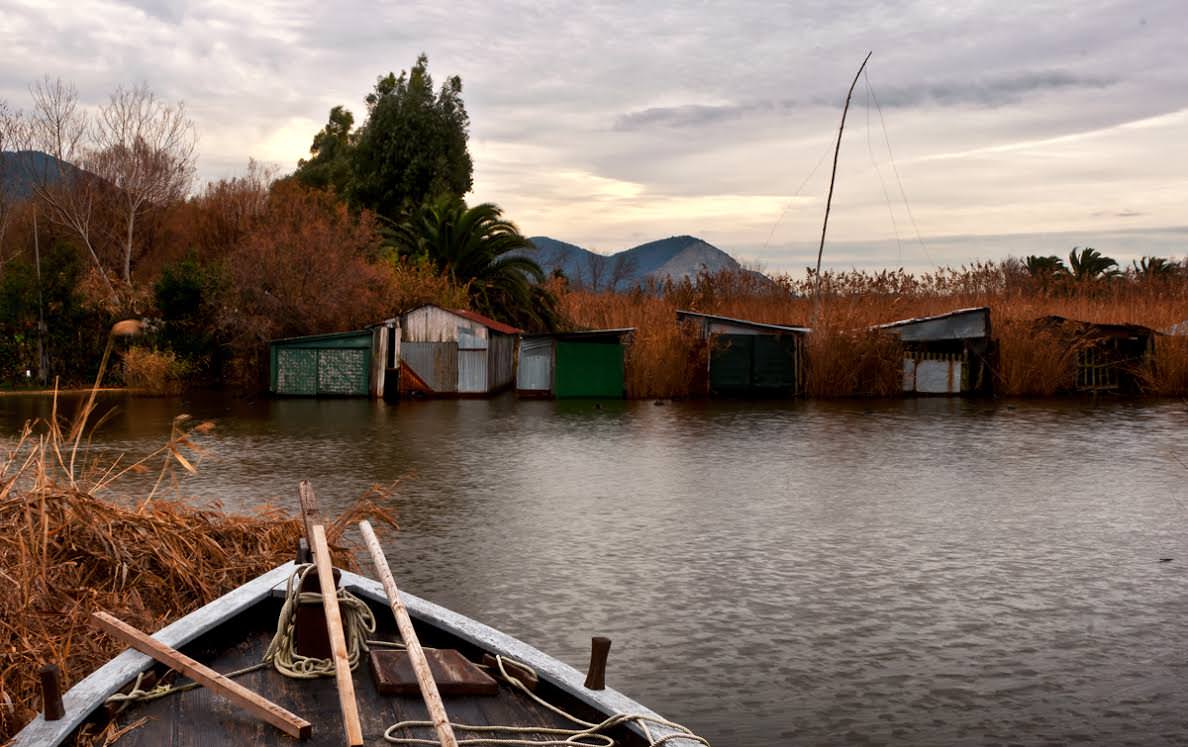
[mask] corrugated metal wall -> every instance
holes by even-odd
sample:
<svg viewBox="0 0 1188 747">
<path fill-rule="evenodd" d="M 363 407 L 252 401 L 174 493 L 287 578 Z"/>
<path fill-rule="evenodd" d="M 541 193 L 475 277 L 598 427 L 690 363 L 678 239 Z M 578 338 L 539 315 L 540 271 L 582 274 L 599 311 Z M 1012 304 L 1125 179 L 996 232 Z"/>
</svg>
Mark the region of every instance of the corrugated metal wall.
<svg viewBox="0 0 1188 747">
<path fill-rule="evenodd" d="M 409 368 L 435 392 L 458 392 L 459 370 L 459 353 L 457 344 L 453 342 L 411 342 L 403 340 L 400 346 L 400 355 L 401 365 Z"/>
<path fill-rule="evenodd" d="M 457 392 L 471 394 L 488 392 L 488 350 L 458 350 L 458 367 Z"/>
<path fill-rule="evenodd" d="M 552 390 L 553 364 L 553 339 L 548 337 L 526 337 L 520 342 L 519 363 L 516 374 L 516 387 L 518 391 L 533 392 L 547 392 Z"/>
<path fill-rule="evenodd" d="M 403 341 L 422 342 L 458 342 L 462 349 L 487 347 L 488 328 L 438 307 L 422 307 L 405 314 L 401 320 L 402 337 Z"/>
<path fill-rule="evenodd" d="M 511 386 L 515 379 L 517 337 L 509 335 L 494 334 L 489 336 L 488 367 L 488 382 L 490 391 L 496 390 Z"/>
</svg>

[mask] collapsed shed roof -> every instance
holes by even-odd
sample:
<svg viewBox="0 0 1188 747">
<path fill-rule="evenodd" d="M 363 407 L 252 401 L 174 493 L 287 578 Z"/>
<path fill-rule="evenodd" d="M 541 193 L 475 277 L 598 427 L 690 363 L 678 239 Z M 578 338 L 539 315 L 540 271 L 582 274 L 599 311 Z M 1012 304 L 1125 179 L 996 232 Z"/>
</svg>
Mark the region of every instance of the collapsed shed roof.
<svg viewBox="0 0 1188 747">
<path fill-rule="evenodd" d="M 676 312 L 678 320 L 701 320 L 708 323 L 719 323 L 748 328 L 760 331 L 768 331 L 774 333 L 786 333 L 805 334 L 811 332 L 810 328 L 806 327 L 766 323 L 686 310 L 680 310 Z"/>
</svg>

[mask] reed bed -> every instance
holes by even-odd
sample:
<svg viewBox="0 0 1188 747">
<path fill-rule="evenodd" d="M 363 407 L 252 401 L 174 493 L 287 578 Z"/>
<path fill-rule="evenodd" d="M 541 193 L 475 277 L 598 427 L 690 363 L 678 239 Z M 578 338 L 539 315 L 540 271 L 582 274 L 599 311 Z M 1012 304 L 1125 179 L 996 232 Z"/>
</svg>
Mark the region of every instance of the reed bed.
<svg viewBox="0 0 1188 747">
<path fill-rule="evenodd" d="M 187 428 L 184 415 L 177 420 L 167 445 L 143 460 L 102 468 L 78 453 L 76 432 L 49 422 L 31 423 L 0 464 L 0 649 L 0 744 L 12 736 L 41 709 L 38 670 L 47 662 L 60 665 L 68 688 L 123 648 L 107 636 L 96 634 L 89 621 L 92 611 L 105 610 L 148 632 L 155 630 L 293 557 L 298 539 L 303 533 L 301 521 L 288 513 L 268 505 L 243 516 L 227 513 L 218 506 L 200 507 L 154 496 L 158 488 L 139 500 L 112 501 L 96 497 L 97 490 L 111 491 L 118 476 L 157 467 L 156 457 L 162 457 L 161 477 L 175 465 L 192 472 L 197 437 L 212 427 L 204 422 Z M 337 542 L 351 522 L 367 515 L 394 524 L 393 518 L 364 496 L 327 529 L 331 543 Z M 341 567 L 356 568 L 351 552 L 336 547 L 336 561 Z"/>
<path fill-rule="evenodd" d="M 1037 333 L 1033 322 L 1050 314 L 1095 323 L 1137 324 L 1162 332 L 1188 318 L 1188 272 L 1162 277 L 1125 276 L 1087 281 L 1030 278 L 1017 262 L 1011 260 L 915 275 L 902 271 L 825 273 L 820 280 L 820 301 L 816 301 L 817 284 L 814 278 L 764 280 L 745 272 L 706 273 L 695 279 L 663 283 L 630 293 L 600 292 L 570 289 L 559 292 L 559 307 L 572 328 L 637 327 L 635 342 L 627 355 L 629 397 L 686 397 L 704 394 L 705 348 L 690 331 L 675 324 L 676 310 L 683 309 L 770 323 L 814 327 L 809 337 L 807 395 L 820 397 L 899 396 L 900 355 L 891 341 L 867 331 L 873 325 L 978 306 L 991 308 L 992 332 L 1000 347 L 993 367 L 996 393 L 1014 397 L 1045 397 L 1065 391 L 1075 373 L 1075 352 L 1058 335 Z M 1188 396 L 1188 342 L 1180 336 L 1161 335 L 1157 338 L 1153 366 L 1145 376 L 1145 393 L 1162 396 Z"/>
</svg>

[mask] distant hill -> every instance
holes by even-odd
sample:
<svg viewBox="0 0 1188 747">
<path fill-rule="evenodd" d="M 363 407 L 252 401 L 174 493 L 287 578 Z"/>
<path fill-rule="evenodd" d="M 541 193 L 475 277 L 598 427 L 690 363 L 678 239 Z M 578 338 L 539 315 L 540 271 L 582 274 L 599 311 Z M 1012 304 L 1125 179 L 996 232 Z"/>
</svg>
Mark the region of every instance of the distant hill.
<svg viewBox="0 0 1188 747">
<path fill-rule="evenodd" d="M 64 163 L 64 168 L 59 171 L 57 158 L 40 151 L 0 151 L 0 193 L 8 199 L 18 201 L 32 196 L 34 187 L 43 177 L 49 184 L 56 180 L 62 172 L 69 174 L 81 173 L 78 168 L 68 163 Z"/>
<path fill-rule="evenodd" d="M 573 244 L 542 236 L 530 238 L 536 248 L 536 252 L 528 252 L 548 273 L 558 269 L 574 284 L 596 290 L 623 289 L 637 286 L 649 280 L 695 278 L 701 271 L 742 270 L 742 266 L 729 254 L 697 237 L 682 235 L 650 242 L 610 255 L 599 254 Z"/>
</svg>

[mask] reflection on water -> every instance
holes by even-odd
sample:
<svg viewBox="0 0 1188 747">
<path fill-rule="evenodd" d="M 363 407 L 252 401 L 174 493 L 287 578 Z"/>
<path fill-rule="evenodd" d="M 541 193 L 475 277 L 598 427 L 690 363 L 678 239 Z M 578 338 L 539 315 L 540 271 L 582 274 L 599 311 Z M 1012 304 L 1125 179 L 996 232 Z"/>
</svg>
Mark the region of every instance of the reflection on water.
<svg viewBox="0 0 1188 747">
<path fill-rule="evenodd" d="M 392 501 L 403 526 L 387 548 L 403 587 L 516 635 L 582 669 L 592 634 L 614 639 L 607 682 L 711 738 L 716 745 L 1034 743 L 1170 744 L 1188 742 L 1188 563 L 1185 450 L 1185 404 L 994 403 L 933 399 L 870 403 L 686 404 L 485 401 L 475 400 L 384 404 L 353 400 L 116 399 L 104 401 L 121 409 L 97 438 L 101 450 L 142 453 L 163 443 L 178 411 L 218 421 L 198 475 L 182 484 L 186 494 L 238 508 L 269 500 L 294 505 L 296 481 L 311 478 L 325 504 L 342 505 L 374 484 L 404 479 Z M 9 436 L 46 405 L 43 399 L 0 397 L 0 420 Z"/>
</svg>

